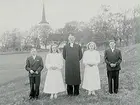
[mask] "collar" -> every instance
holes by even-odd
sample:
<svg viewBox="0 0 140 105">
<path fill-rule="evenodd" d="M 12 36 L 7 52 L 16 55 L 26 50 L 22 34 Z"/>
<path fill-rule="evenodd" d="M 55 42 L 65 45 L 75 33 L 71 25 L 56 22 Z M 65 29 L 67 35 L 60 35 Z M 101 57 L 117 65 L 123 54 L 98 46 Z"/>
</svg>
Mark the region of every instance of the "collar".
<svg viewBox="0 0 140 105">
<path fill-rule="evenodd" d="M 69 43 L 70 47 L 73 47 L 74 45 L 74 43 Z"/>
<path fill-rule="evenodd" d="M 113 53 L 115 51 L 115 47 L 114 49 L 110 48 Z"/>
<path fill-rule="evenodd" d="M 36 55 L 31 57 L 33 57 L 34 60 L 36 57 Z"/>
</svg>

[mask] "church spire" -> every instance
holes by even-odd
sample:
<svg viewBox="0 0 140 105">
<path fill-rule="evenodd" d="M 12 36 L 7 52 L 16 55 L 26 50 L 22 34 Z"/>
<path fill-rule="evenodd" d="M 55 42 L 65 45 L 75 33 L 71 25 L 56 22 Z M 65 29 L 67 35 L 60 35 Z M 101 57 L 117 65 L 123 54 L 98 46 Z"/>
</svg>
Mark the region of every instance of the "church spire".
<svg viewBox="0 0 140 105">
<path fill-rule="evenodd" d="M 45 6 L 43 1 L 43 6 L 42 15 L 42 19 L 40 23 L 38 24 L 50 24 L 46 21 L 45 10 Z"/>
</svg>

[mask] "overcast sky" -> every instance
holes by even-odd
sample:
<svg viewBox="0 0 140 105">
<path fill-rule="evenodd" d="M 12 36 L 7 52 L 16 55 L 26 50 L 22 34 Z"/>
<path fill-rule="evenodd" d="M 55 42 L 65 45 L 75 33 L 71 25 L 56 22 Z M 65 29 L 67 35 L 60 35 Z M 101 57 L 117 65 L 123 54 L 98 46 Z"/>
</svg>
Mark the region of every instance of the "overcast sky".
<svg viewBox="0 0 140 105">
<path fill-rule="evenodd" d="M 125 9 L 131 8 L 136 5 L 140 4 L 140 1 L 138 0 L 44 0 L 46 9 L 46 16 L 47 20 L 52 28 L 54 28 L 54 29 L 63 27 L 66 22 L 74 20 L 83 21 L 87 21 L 98 13 L 101 6 L 102 5 L 110 5 L 112 9 L 113 12 L 119 11 Z M 30 28 L 31 26 L 39 23 L 41 19 L 42 11 L 42 0 L 0 0 L 0 33 L 4 32 L 4 31 L 13 29 L 14 28 L 18 28 L 22 30 L 25 30 Z"/>
</svg>

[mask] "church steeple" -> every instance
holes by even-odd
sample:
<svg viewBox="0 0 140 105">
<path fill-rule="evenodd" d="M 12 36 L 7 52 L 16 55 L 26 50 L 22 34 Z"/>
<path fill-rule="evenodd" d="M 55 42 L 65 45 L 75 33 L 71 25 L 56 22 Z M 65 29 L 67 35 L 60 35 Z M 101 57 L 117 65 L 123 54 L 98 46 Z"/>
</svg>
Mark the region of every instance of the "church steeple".
<svg viewBox="0 0 140 105">
<path fill-rule="evenodd" d="M 40 23 L 38 24 L 50 24 L 46 21 L 45 10 L 45 6 L 43 1 L 43 6 L 42 15 L 42 19 Z"/>
</svg>

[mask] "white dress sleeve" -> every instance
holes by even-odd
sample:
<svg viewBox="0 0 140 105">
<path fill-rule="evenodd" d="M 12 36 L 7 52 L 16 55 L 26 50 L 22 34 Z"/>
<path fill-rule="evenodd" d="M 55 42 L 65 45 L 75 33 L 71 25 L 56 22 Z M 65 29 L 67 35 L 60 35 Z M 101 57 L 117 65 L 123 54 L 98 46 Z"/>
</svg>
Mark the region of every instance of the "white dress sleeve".
<svg viewBox="0 0 140 105">
<path fill-rule="evenodd" d="M 52 67 L 50 63 L 50 54 L 47 54 L 46 56 L 45 65 L 47 69 L 50 69 Z"/>
<path fill-rule="evenodd" d="M 62 69 L 63 67 L 63 59 L 62 54 L 60 54 L 57 59 L 57 65 L 56 65 L 58 69 Z"/>
</svg>

